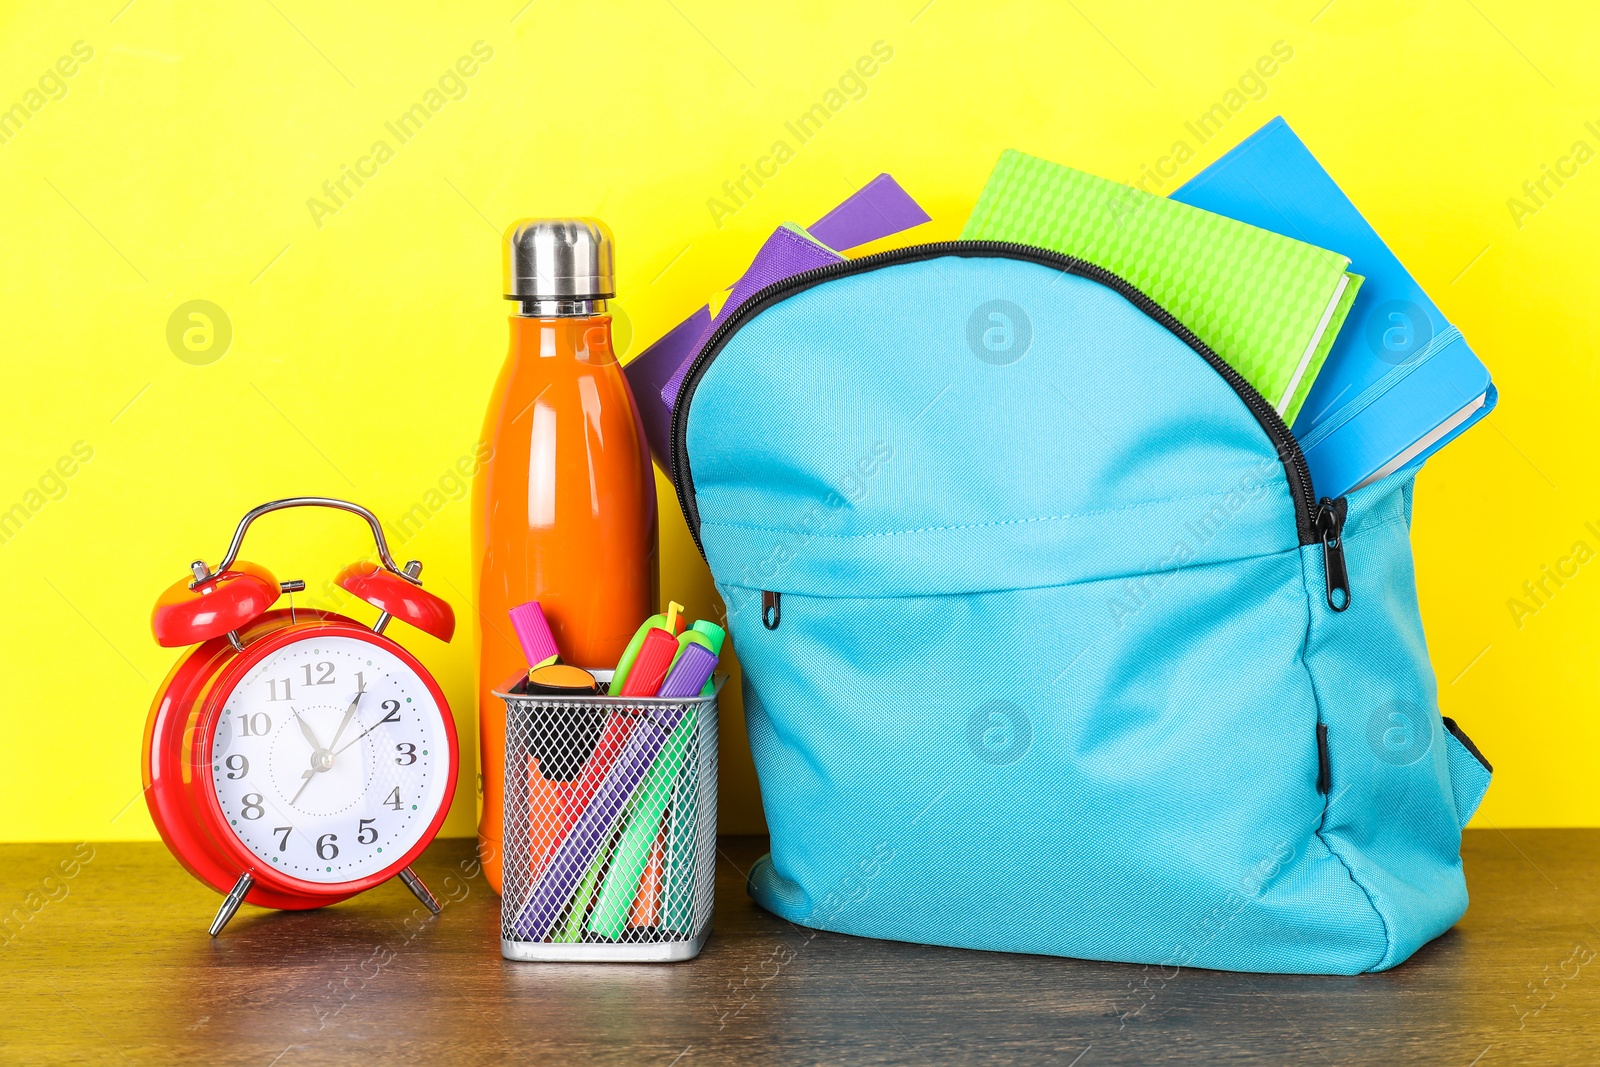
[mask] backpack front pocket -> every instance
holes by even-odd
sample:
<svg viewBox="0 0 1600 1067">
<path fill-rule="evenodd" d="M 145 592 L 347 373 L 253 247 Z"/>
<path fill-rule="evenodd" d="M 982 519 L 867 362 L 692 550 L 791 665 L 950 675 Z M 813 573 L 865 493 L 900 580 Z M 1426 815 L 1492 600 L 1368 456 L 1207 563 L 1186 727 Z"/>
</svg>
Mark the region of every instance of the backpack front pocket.
<svg viewBox="0 0 1600 1067">
<path fill-rule="evenodd" d="M 804 925 L 901 940 L 1182 966 L 1356 972 L 1374 965 L 1385 949 L 1382 926 L 1363 893 L 1317 835 L 1326 800 L 1317 789 L 1316 700 L 1300 657 L 1307 609 L 1299 560 L 1291 552 L 1161 575 L 1159 585 L 1125 578 L 965 595 L 865 598 L 785 594 L 778 628 L 762 624 L 759 591 L 721 586 L 744 671 L 747 724 L 772 840 L 772 855 L 752 874 L 751 890 L 761 905 Z M 1018 619 L 1029 619 L 1030 641 L 1012 640 Z"/>
</svg>

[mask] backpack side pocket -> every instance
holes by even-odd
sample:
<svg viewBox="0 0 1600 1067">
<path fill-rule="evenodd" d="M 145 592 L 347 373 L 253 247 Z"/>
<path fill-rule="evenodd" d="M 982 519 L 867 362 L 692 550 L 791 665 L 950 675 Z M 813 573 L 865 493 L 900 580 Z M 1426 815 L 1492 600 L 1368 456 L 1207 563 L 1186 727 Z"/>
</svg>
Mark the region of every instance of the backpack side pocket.
<svg viewBox="0 0 1600 1067">
<path fill-rule="evenodd" d="M 1467 892 L 1460 857 L 1461 814 L 1475 805 L 1485 783 L 1456 772 L 1458 742 L 1441 717 L 1418 605 L 1409 536 L 1407 475 L 1398 475 L 1351 494 L 1343 538 L 1351 584 L 1348 610 L 1331 610 L 1326 601 L 1323 551 L 1315 545 L 1302 549 L 1311 619 L 1304 658 L 1317 694 L 1320 721 L 1327 729 L 1328 801 L 1320 835 L 1365 893 L 1385 926 L 1386 949 L 1371 971 L 1392 968 L 1456 922 L 1467 908 Z M 1463 749 L 1459 757 L 1475 762 Z"/>
<path fill-rule="evenodd" d="M 1492 780 L 1493 767 L 1453 719 L 1445 716 L 1442 720 L 1445 729 L 1452 794 L 1460 828 L 1464 828 L 1478 808 Z"/>
</svg>

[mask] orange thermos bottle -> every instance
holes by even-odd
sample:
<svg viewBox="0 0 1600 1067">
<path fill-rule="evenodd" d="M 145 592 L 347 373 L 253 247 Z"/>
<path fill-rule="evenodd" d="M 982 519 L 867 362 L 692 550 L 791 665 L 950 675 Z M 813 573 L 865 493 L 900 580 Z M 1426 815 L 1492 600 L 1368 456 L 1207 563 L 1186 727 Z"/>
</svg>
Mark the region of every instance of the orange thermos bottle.
<svg viewBox="0 0 1600 1067">
<path fill-rule="evenodd" d="M 488 881 L 500 891 L 505 706 L 492 692 L 527 668 L 508 619 L 509 608 L 534 599 L 541 604 L 564 662 L 591 669 L 614 667 L 639 624 L 657 609 L 657 517 L 654 476 L 638 410 L 614 350 L 606 301 L 615 296 L 613 245 L 609 229 L 596 218 L 524 219 L 508 229 L 504 251 L 505 298 L 518 303 L 510 322 L 510 348 L 486 413 L 482 440 L 491 448 L 473 483 L 472 544 L 477 613 L 480 810 L 480 852 Z"/>
</svg>

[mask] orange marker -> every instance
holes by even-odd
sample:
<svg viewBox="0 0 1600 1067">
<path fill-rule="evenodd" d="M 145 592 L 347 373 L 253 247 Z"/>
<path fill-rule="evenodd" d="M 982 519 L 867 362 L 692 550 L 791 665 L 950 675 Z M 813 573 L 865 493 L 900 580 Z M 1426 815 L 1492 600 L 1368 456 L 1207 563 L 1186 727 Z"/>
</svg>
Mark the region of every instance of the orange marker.
<svg viewBox="0 0 1600 1067">
<path fill-rule="evenodd" d="M 543 775 L 539 760 L 534 756 L 528 759 L 529 857 L 529 877 L 534 880 L 540 874 L 563 834 L 565 826 L 565 813 L 573 783 L 547 779 Z"/>
<path fill-rule="evenodd" d="M 639 885 L 629 914 L 628 926 L 638 928 L 652 928 L 660 925 L 663 879 L 665 864 L 665 839 L 666 831 L 664 818 L 662 828 L 655 841 L 645 868 L 641 875 Z"/>
</svg>

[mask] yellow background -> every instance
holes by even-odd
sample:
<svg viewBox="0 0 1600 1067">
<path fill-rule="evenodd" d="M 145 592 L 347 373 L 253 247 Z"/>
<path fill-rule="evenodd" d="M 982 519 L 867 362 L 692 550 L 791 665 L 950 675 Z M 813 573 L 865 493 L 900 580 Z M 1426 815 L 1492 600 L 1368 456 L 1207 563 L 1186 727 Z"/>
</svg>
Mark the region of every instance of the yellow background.
<svg viewBox="0 0 1600 1067">
<path fill-rule="evenodd" d="M 468 504 L 431 491 L 472 448 L 506 344 L 498 233 L 519 215 L 594 214 L 613 227 L 632 355 L 731 279 L 777 223 L 811 221 L 880 171 L 890 171 L 935 217 L 916 240 L 955 236 L 998 152 L 1009 146 L 1127 181 L 1184 139 L 1197 151 L 1165 192 L 1277 113 L 1285 115 L 1491 368 L 1503 395 L 1499 411 L 1431 462 L 1419 480 L 1414 538 L 1423 609 L 1443 704 L 1498 767 L 1479 826 L 1600 824 L 1594 765 L 1600 563 L 1589 563 L 1519 624 L 1506 603 L 1582 540 L 1600 550 L 1600 495 L 1594 459 L 1600 162 L 1589 162 L 1519 227 L 1506 202 L 1581 139 L 1600 149 L 1600 76 L 1591 60 L 1600 21 L 1587 5 L 1478 0 L 1399 5 L 1380 0 L 1171 5 L 1120 0 L 1000 4 L 953 0 L 823 4 L 793 22 L 758 4 L 652 0 L 611 7 L 548 0 L 346 6 L 270 0 L 223 5 L 110 0 L 92 4 L 12 5 L 0 18 L 0 108 L 16 103 L 79 40 L 94 54 L 0 149 L 4 274 L 0 311 L 0 505 L 44 503 L 0 549 L 4 738 L 0 839 L 153 838 L 140 793 L 139 750 L 147 703 L 177 653 L 154 646 L 147 623 L 153 599 L 198 556 L 215 562 L 244 510 L 282 494 L 325 494 L 357 499 L 390 519 L 426 499 L 440 506 L 402 554 L 426 562 L 425 581 L 468 617 Z M 370 546 L 350 516 L 303 513 L 268 518 L 253 531 L 244 556 L 317 587 Z M 714 611 L 710 582 L 662 480 L 663 587 L 702 615 Z M 466 754 L 474 752 L 470 635 L 446 646 L 399 625 L 390 631 L 434 670 L 456 707 Z M 208 366 L 180 361 L 165 341 L 173 309 L 194 298 L 219 304 L 233 325 L 231 348 Z M 725 704 L 722 807 L 726 830 L 759 829 L 761 817 L 736 697 Z M 494 54 L 408 144 L 384 129 L 480 39 Z M 879 40 L 894 57 L 805 145 L 784 130 Z M 1294 53 L 1208 144 L 1185 130 L 1280 40 Z M 306 202 L 382 137 L 396 154 L 319 228 Z M 782 138 L 795 155 L 736 213 L 716 220 L 706 202 Z M 79 441 L 94 451 L 51 500 L 28 492 Z M 473 827 L 470 757 L 447 833 Z"/>
</svg>

